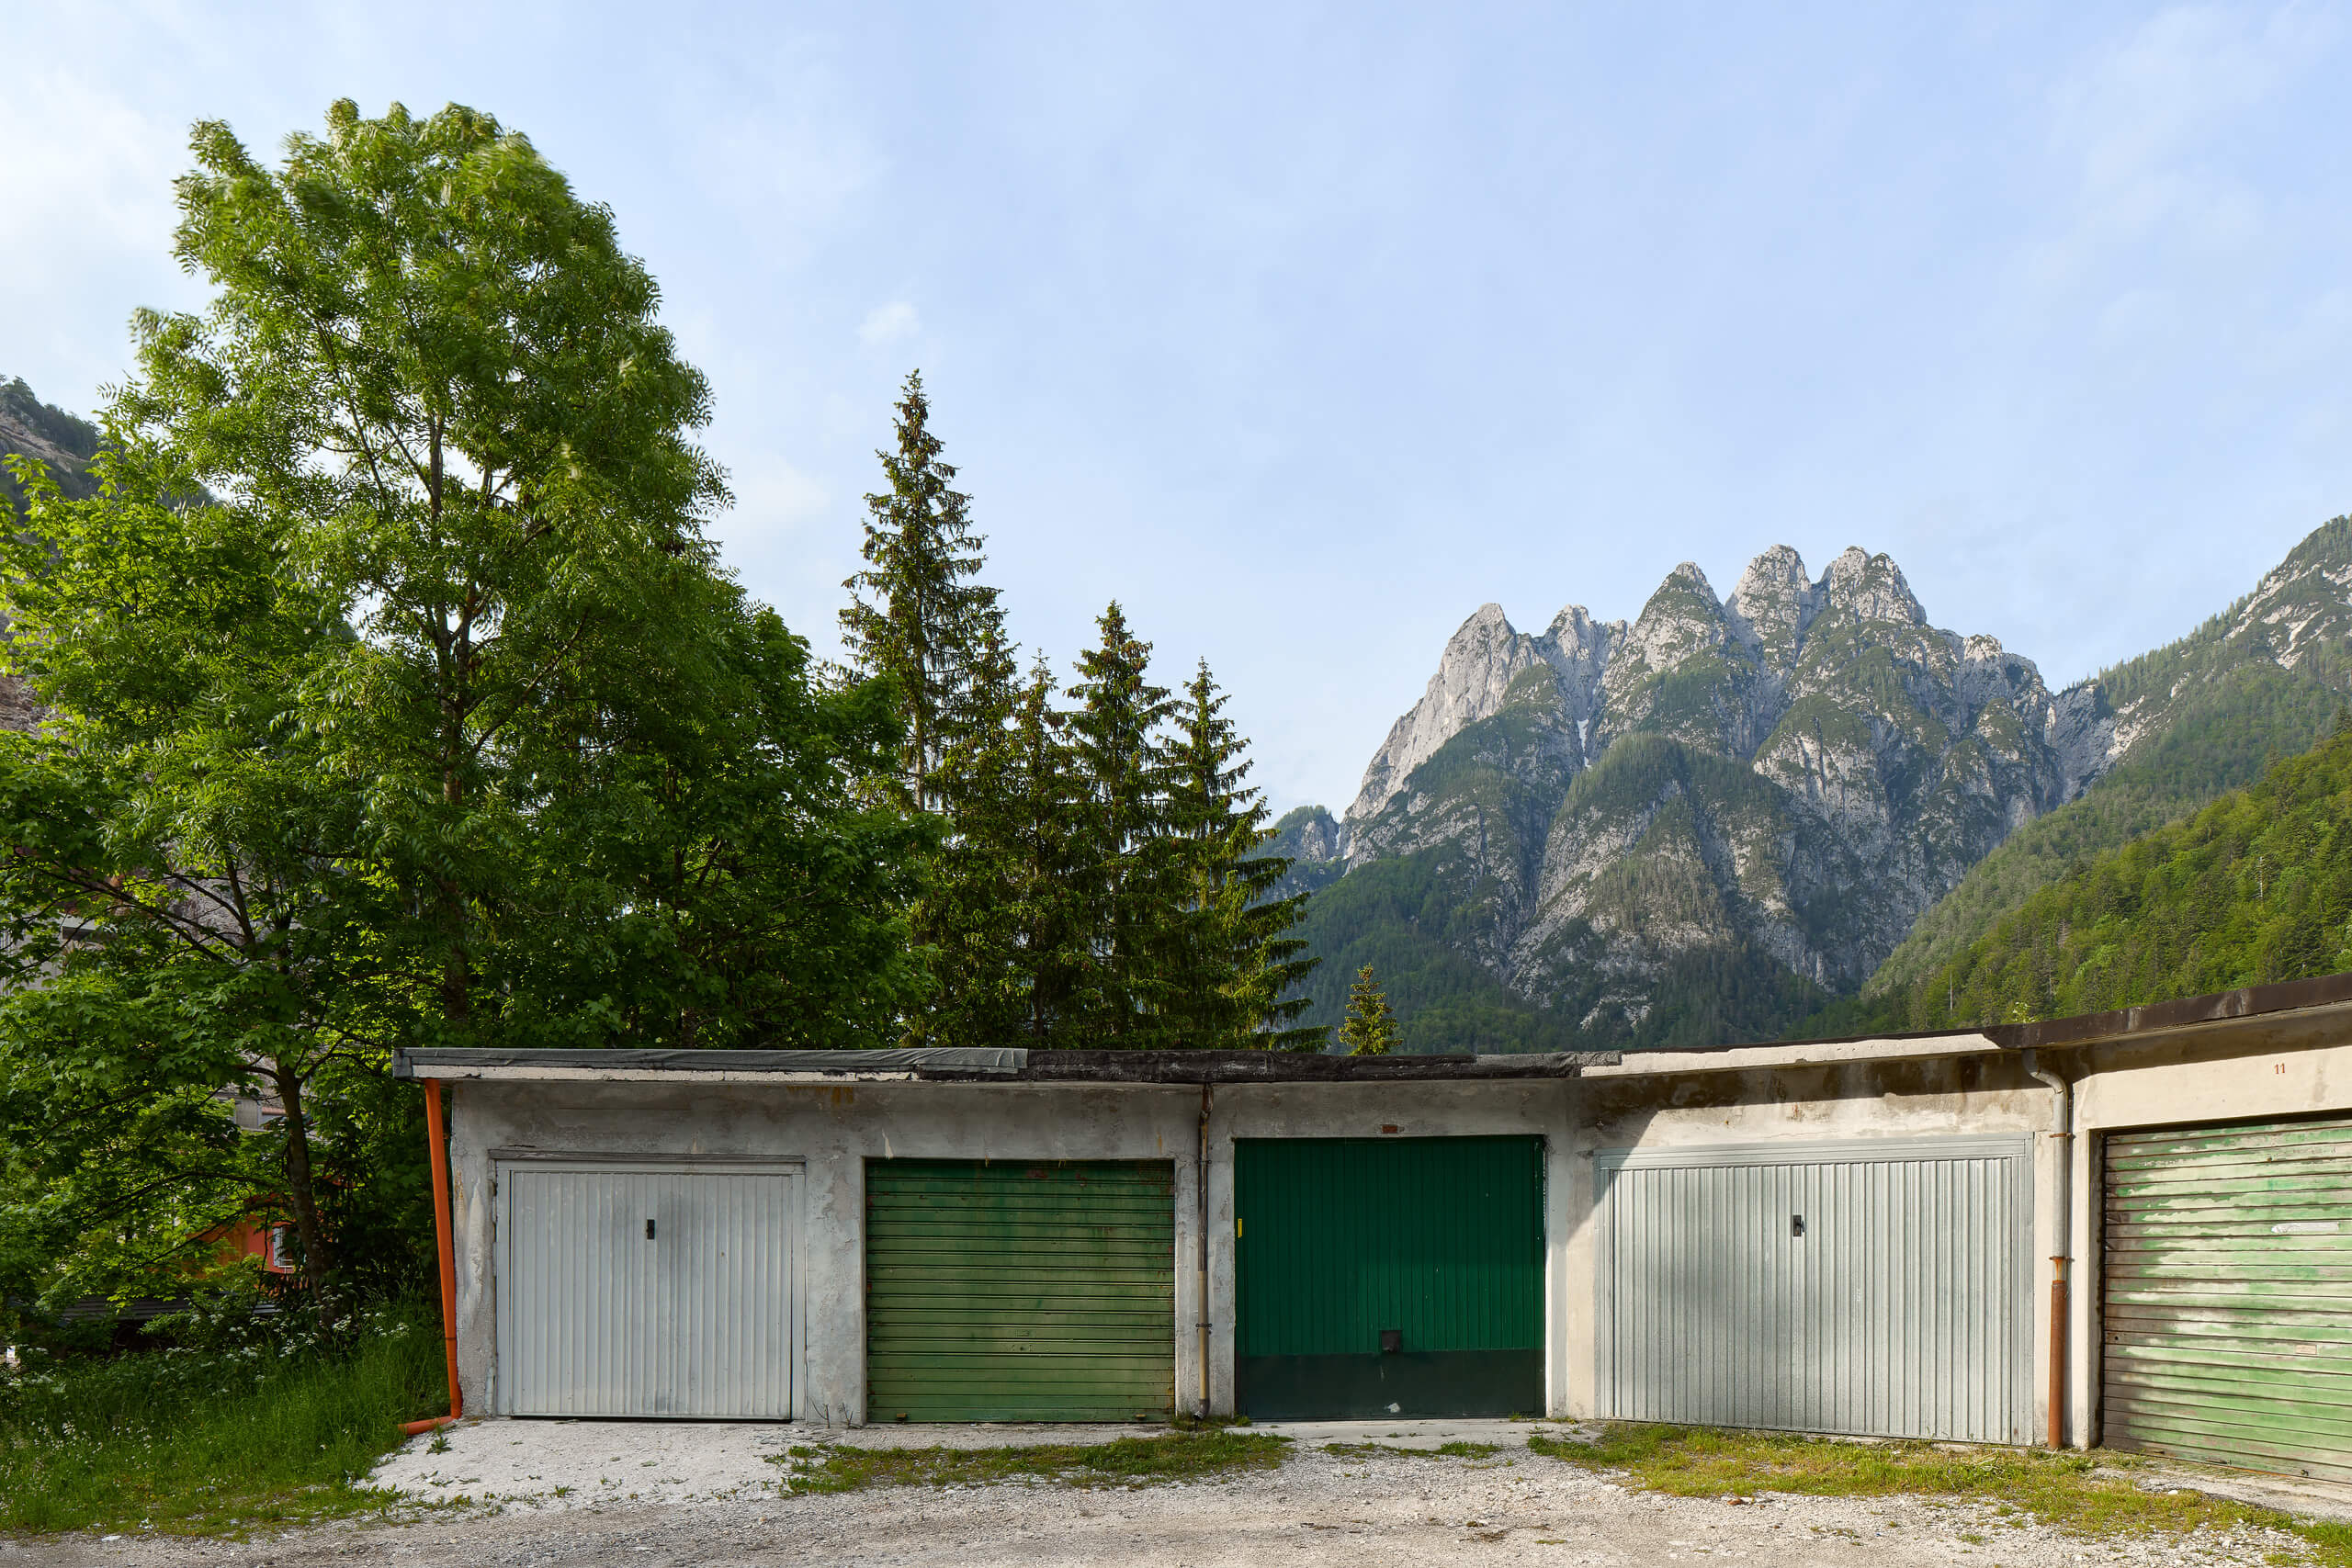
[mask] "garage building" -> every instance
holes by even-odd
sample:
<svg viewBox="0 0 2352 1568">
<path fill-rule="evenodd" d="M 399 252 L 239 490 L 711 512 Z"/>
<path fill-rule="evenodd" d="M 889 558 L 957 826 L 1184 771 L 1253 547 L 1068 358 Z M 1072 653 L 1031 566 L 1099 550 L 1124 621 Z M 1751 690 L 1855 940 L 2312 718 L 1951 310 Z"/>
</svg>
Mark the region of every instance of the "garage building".
<svg viewBox="0 0 2352 1568">
<path fill-rule="evenodd" d="M 476 1414 L 864 1421 L 1151 1420 L 1198 1411 L 1270 1417 L 1544 1414 L 1998 1442 L 2093 1442 L 2352 1479 L 2352 976 L 2079 1019 L 1934 1035 L 1610 1055 L 1361 1058 L 1186 1052 L 403 1053 L 396 1067 L 447 1102 L 453 1349 L 465 1405 Z"/>
</svg>

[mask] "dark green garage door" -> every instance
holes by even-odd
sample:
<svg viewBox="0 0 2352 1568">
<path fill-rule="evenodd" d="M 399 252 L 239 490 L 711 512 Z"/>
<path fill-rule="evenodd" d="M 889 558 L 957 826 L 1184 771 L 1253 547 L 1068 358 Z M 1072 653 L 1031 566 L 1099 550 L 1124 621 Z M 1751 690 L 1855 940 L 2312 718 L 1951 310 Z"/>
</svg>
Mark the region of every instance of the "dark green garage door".
<svg viewBox="0 0 2352 1568">
<path fill-rule="evenodd" d="M 1542 1414 L 1542 1140 L 1529 1137 L 1388 1139 L 1236 1141 L 1238 1404 L 1244 1414 L 1269 1418 Z"/>
<path fill-rule="evenodd" d="M 2106 1143 L 2102 1400 L 2104 1439 L 2109 1446 L 2335 1480 L 2352 1480 L 2352 1119 L 2336 1118 L 2110 1134 Z"/>
<path fill-rule="evenodd" d="M 1125 1420 L 1173 1414 L 1173 1192 L 1170 1163 L 876 1160 L 867 1162 L 867 1418 L 876 1421 Z"/>
</svg>

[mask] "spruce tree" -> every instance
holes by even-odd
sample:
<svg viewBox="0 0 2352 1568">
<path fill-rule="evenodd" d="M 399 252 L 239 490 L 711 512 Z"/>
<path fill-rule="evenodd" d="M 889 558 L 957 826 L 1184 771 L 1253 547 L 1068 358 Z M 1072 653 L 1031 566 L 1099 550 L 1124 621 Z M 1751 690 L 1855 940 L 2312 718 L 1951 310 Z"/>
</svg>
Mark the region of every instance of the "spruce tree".
<svg viewBox="0 0 2352 1568">
<path fill-rule="evenodd" d="M 1076 889 L 1085 919 L 1084 965 L 1072 1006 L 1092 1045 L 1136 1048 L 1163 1044 L 1161 1012 L 1171 990 L 1163 961 L 1174 940 L 1182 906 L 1181 863 L 1170 828 L 1170 765 L 1160 729 L 1176 709 L 1169 690 L 1148 682 L 1149 645 L 1134 637 L 1115 601 L 1098 620 L 1102 642 L 1079 659 L 1080 679 L 1069 690 L 1080 705 L 1067 719 L 1080 794 L 1072 818 Z"/>
<path fill-rule="evenodd" d="M 888 679 L 897 690 L 905 735 L 896 791 L 907 804 L 926 812 L 941 807 L 934 778 L 947 751 L 978 719 L 978 663 L 991 636 L 1001 631 L 1001 613 L 995 591 L 974 581 L 983 565 L 983 537 L 970 527 L 968 496 L 952 488 L 956 469 L 940 458 L 944 445 L 928 430 L 929 402 L 919 372 L 910 373 L 896 408 L 897 451 L 877 453 L 890 488 L 865 497 L 870 513 L 862 551 L 866 566 L 843 582 L 854 601 L 841 615 L 844 642 L 859 672 Z"/>
<path fill-rule="evenodd" d="M 1349 1055 L 1377 1055 L 1390 1054 L 1396 1039 L 1393 1010 L 1374 979 L 1372 964 L 1363 964 L 1351 988 L 1344 1019 L 1339 1032 L 1340 1042 Z"/>
<path fill-rule="evenodd" d="M 909 1039 L 941 1045 L 1001 1046 L 1017 1043 L 1027 1004 L 1018 958 L 1030 882 L 1021 860 L 1025 798 L 1015 716 L 1022 696 L 1013 657 L 1000 630 L 991 627 L 973 663 L 969 723 L 944 750 L 932 780 L 945 819 L 944 841 L 931 862 L 912 921 L 924 942 L 935 989 L 933 1004 L 909 1021 Z"/>
<path fill-rule="evenodd" d="M 1009 773 L 1013 784 L 1007 855 L 1020 897 L 1012 961 L 1023 1005 L 1020 1027 L 1031 1046 L 1069 1048 L 1091 1043 L 1076 1032 L 1085 986 L 1095 962 L 1096 905 L 1084 872 L 1093 862 L 1088 794 L 1069 734 L 1069 718 L 1053 706 L 1057 682 L 1046 660 L 1039 655 L 1016 705 L 1009 735 Z"/>
<path fill-rule="evenodd" d="M 1267 897 L 1289 869 L 1289 860 L 1258 853 L 1271 836 L 1261 794 L 1244 783 L 1251 765 L 1244 755 L 1248 746 L 1224 711 L 1227 702 L 1204 660 L 1185 690 L 1170 761 L 1170 819 L 1179 866 L 1182 906 L 1173 920 L 1165 964 L 1170 990 L 1162 1010 L 1172 1043 L 1212 1048 L 1320 1049 L 1328 1034 L 1324 1028 L 1284 1028 L 1310 1005 L 1309 998 L 1288 996 L 1320 960 L 1304 955 L 1306 942 L 1287 933 L 1301 919 L 1306 897 Z"/>
</svg>

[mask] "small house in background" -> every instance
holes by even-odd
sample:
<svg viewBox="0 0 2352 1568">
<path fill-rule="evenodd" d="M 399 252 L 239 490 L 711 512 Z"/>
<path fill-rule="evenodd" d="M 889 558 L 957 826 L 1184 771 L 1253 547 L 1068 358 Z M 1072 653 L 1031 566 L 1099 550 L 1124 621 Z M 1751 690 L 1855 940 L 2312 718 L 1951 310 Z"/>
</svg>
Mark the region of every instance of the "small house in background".
<svg viewBox="0 0 2352 1568">
<path fill-rule="evenodd" d="M 731 1417 L 821 1422 L 1164 1419 L 1180 1411 L 1273 1417 L 1540 1414 L 2006 1443 L 2095 1443 L 2352 1480 L 2352 976 L 2071 1020 L 1935 1034 L 1616 1055 L 1330 1057 L 1254 1053 L 989 1052 L 753 1053 L 411 1051 L 395 1070 L 448 1093 L 447 1235 L 456 1373 L 469 1410 L 500 1416 Z"/>
</svg>

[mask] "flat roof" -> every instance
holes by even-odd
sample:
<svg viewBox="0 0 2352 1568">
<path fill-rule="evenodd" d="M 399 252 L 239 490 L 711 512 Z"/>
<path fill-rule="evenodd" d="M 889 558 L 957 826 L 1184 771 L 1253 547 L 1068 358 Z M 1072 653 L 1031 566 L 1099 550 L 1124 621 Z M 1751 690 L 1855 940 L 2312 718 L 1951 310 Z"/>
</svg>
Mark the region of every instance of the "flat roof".
<svg viewBox="0 0 2352 1568">
<path fill-rule="evenodd" d="M 537 1081 L 595 1080 L 749 1082 L 892 1081 L 1171 1085 L 1572 1078 L 1586 1068 L 1619 1060 L 1615 1053 L 1400 1055 L 1364 1057 L 1281 1051 L 1051 1050 L 948 1048 L 850 1050 L 519 1050 L 401 1047 L 394 1052 L 393 1075 L 399 1078 Z"/>
<path fill-rule="evenodd" d="M 2285 1046 L 2309 1043 L 2312 1031 L 2352 1040 L 2352 974 L 2340 974 L 2068 1018 L 1959 1030 L 1805 1041 L 1752 1042 L 1630 1052 L 1358 1056 L 1270 1051 L 896 1048 L 858 1051 L 399 1048 L 392 1074 L 409 1079 L 766 1082 L 887 1081 L 1171 1085 L 1605 1078 L 1924 1060 L 2073 1049 L 2121 1043 L 2156 1044 L 2195 1034 L 2260 1034 Z"/>
</svg>

